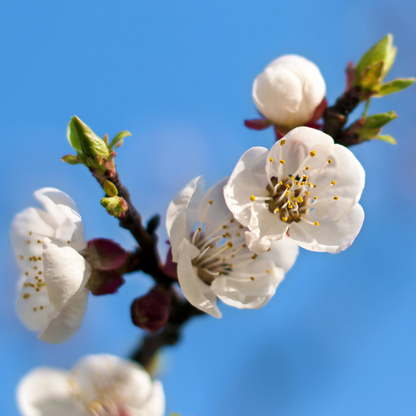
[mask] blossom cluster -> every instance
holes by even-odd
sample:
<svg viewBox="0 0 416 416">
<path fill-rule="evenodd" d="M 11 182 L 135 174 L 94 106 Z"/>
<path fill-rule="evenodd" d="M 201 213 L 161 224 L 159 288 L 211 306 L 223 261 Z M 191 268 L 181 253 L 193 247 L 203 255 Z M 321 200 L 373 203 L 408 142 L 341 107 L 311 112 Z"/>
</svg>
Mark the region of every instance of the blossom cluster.
<svg viewBox="0 0 416 416">
<path fill-rule="evenodd" d="M 198 310 L 220 319 L 219 301 L 239 309 L 257 309 L 267 304 L 297 259 L 299 247 L 316 252 L 338 253 L 348 248 L 360 232 L 364 219 L 364 212 L 359 202 L 365 183 L 365 171 L 349 148 L 340 144 L 346 137 L 354 143 L 375 138 L 383 125 L 396 117 L 389 113 L 362 118 L 345 131 L 338 129 L 336 142 L 318 122 L 327 108 L 325 81 L 316 65 L 301 56 L 287 55 L 272 61 L 253 83 L 253 101 L 264 118 L 245 121 L 247 127 L 258 130 L 274 126 L 277 140 L 271 148 L 252 147 L 243 154 L 232 171 L 204 192 L 204 178 L 200 176 L 190 181 L 172 200 L 165 215 L 170 247 L 165 265 L 160 265 L 158 255 L 154 256 L 153 269 L 140 265 L 152 254 L 148 249 L 129 253 L 112 240 L 101 239 L 85 240 L 82 220 L 74 201 L 60 190 L 45 187 L 34 193 L 42 208 L 31 207 L 16 215 L 11 228 L 11 241 L 20 272 L 16 301 L 18 315 L 27 328 L 38 333 L 40 340 L 56 344 L 68 340 L 81 327 L 90 291 L 93 295 L 113 294 L 124 282 L 123 274 L 141 269 L 155 278 L 155 268 L 160 272 L 155 285 L 148 294 L 134 301 L 131 308 L 132 322 L 143 329 L 156 332 L 167 323 L 172 301 L 171 284 L 177 281 L 186 300 Z M 23 416 L 85 415 L 106 416 L 162 416 L 164 412 L 164 394 L 160 383 L 152 380 L 145 370 L 135 363 L 106 355 L 84 357 L 70 372 L 45 368 L 35 369 L 24 378 L 18 387 L 18 402 Z M 107 194 L 101 201 L 108 213 L 119 219 L 124 228 L 139 218 L 119 180 L 114 159 L 115 151 L 131 133 L 122 131 L 109 143 L 107 135 L 102 139 L 77 117 L 72 117 L 68 127 L 68 140 L 77 153 L 63 158 L 69 164 L 85 164 Z M 386 37 L 363 57 L 355 69 L 350 66 L 347 72 L 347 93 L 357 93 L 357 102 L 403 89 L 414 81 L 382 85 L 387 69 L 376 78 L 368 74 L 372 67 L 381 67 L 393 57 L 391 38 Z M 147 225 L 145 244 L 153 240 L 158 221 L 157 217 Z M 133 233 L 141 247 L 143 240 L 136 235 L 144 231 L 140 223 Z"/>
</svg>

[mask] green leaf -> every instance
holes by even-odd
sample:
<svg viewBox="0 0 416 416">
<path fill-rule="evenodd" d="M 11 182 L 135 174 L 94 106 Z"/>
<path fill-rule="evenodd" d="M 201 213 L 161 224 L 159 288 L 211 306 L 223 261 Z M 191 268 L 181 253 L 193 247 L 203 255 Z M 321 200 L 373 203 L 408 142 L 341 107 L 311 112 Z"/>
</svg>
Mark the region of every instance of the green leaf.
<svg viewBox="0 0 416 416">
<path fill-rule="evenodd" d="M 395 145 L 397 143 L 395 139 L 392 136 L 388 135 L 380 135 L 376 138 L 378 139 L 387 142 L 387 143 Z"/>
<path fill-rule="evenodd" d="M 372 115 L 370 116 L 365 119 L 365 122 L 362 128 L 367 130 L 368 129 L 379 129 L 381 128 L 393 120 L 397 118 L 397 114 L 393 111 L 391 111 L 387 113 L 383 113 Z"/>
<path fill-rule="evenodd" d="M 412 85 L 415 81 L 416 79 L 414 78 L 401 78 L 382 84 L 377 90 L 377 94 L 374 96 L 379 97 L 380 97 L 388 95 L 405 89 Z"/>
<path fill-rule="evenodd" d="M 104 183 L 103 188 L 107 195 L 108 195 L 111 197 L 119 196 L 118 195 L 118 191 L 115 185 L 111 182 L 107 180 Z"/>
<path fill-rule="evenodd" d="M 359 77 L 362 72 L 368 67 L 373 65 L 381 61 L 387 60 L 389 65 L 388 69 L 390 69 L 392 62 L 390 62 L 393 57 L 394 61 L 394 56 L 392 56 L 392 47 L 393 38 L 391 34 L 388 34 L 376 44 L 365 53 L 358 63 L 356 67 L 356 73 Z"/>
<path fill-rule="evenodd" d="M 390 70 L 395 60 L 397 53 L 397 48 L 395 47 L 391 47 L 387 54 L 386 58 L 384 60 L 384 65 L 383 78 L 385 77 Z"/>
<path fill-rule="evenodd" d="M 112 149 L 116 147 L 125 137 L 127 137 L 131 136 L 131 133 L 127 131 L 121 131 L 114 137 L 109 146 L 110 149 Z"/>
<path fill-rule="evenodd" d="M 68 125 L 67 130 L 67 138 L 70 144 L 74 149 L 78 151 L 82 151 L 81 145 L 79 141 L 75 126 L 74 125 L 72 119 L 71 120 Z"/>
<path fill-rule="evenodd" d="M 62 156 L 61 160 L 71 165 L 76 165 L 81 163 L 81 162 L 78 157 L 79 156 L 71 155 L 67 155 L 63 157 Z"/>
</svg>

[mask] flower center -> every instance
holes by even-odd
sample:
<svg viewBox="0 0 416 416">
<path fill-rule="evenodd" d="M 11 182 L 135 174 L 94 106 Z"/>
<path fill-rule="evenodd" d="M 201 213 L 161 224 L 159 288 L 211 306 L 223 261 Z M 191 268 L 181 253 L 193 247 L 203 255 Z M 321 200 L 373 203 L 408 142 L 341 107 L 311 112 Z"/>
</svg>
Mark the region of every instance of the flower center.
<svg viewBox="0 0 416 416">
<path fill-rule="evenodd" d="M 244 227 L 234 220 L 230 214 L 214 231 L 207 235 L 203 230 L 203 224 L 192 234 L 192 243 L 200 250 L 200 254 L 196 258 L 192 260 L 192 264 L 197 274 L 205 283 L 210 284 L 217 276 L 228 275 L 233 269 L 233 263 L 235 263 L 237 253 L 242 249 L 246 248 L 244 241 Z"/>
<path fill-rule="evenodd" d="M 280 220 L 289 224 L 295 222 L 303 221 L 312 225 L 319 226 L 319 222 L 311 222 L 305 216 L 315 208 L 323 206 L 336 201 L 339 199 L 336 195 L 329 197 L 326 195 L 324 201 L 318 203 L 318 196 L 336 185 L 334 179 L 325 185 L 318 186 L 313 183 L 320 174 L 332 163 L 332 159 L 328 159 L 320 168 L 316 168 L 309 174 L 310 168 L 307 164 L 308 160 L 316 156 L 316 151 L 312 150 L 296 171 L 290 174 L 284 174 L 283 166 L 286 161 L 282 159 L 276 161 L 272 158 L 267 159 L 266 172 L 268 183 L 266 188 L 269 194 L 267 197 L 257 197 L 253 195 L 250 198 L 251 201 L 265 204 L 270 212 L 276 215 Z M 278 163 L 278 176 L 274 176 L 270 174 L 272 165 Z M 282 139 L 280 148 L 285 144 L 285 140 Z"/>
</svg>

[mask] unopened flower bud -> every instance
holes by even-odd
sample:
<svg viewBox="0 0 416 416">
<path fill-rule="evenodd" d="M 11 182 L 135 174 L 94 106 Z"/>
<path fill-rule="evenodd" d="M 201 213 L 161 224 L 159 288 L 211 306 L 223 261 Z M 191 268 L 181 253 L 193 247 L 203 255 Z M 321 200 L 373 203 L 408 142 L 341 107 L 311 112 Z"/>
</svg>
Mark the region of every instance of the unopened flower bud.
<svg viewBox="0 0 416 416">
<path fill-rule="evenodd" d="M 294 55 L 285 55 L 275 60 L 267 66 L 265 70 L 255 79 L 253 87 L 253 100 L 259 111 L 269 120 L 279 127 L 279 132 L 283 134 L 296 127 L 318 120 L 323 113 L 324 107 L 320 114 L 316 114 L 317 107 L 324 101 L 326 92 L 325 82 L 318 67 L 310 61 L 300 56 Z"/>
<path fill-rule="evenodd" d="M 161 329 L 166 323 L 169 316 L 169 312 L 171 300 L 171 295 L 168 289 L 162 286 L 157 285 L 148 293 L 145 296 L 135 299 L 131 307 L 131 315 L 133 324 L 145 330 L 155 332 Z"/>
<path fill-rule="evenodd" d="M 123 277 L 116 272 L 112 270 L 108 271 L 98 270 L 94 270 L 88 282 L 87 287 L 93 295 L 98 296 L 108 294 L 112 294 L 116 292 L 120 286 L 124 284 L 125 281 Z"/>
<path fill-rule="evenodd" d="M 128 253 L 117 243 L 109 239 L 99 238 L 88 241 L 87 248 L 83 257 L 87 258 L 89 262 L 94 269 L 107 271 L 117 269 L 124 265 L 128 257 Z"/>
</svg>

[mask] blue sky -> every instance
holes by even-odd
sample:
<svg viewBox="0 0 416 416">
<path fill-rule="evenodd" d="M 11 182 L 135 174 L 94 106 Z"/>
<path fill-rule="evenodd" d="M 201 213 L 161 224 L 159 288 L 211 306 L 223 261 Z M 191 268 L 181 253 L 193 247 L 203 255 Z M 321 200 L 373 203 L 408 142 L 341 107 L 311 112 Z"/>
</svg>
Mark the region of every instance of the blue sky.
<svg viewBox="0 0 416 416">
<path fill-rule="evenodd" d="M 129 309 L 131 301 L 152 285 L 145 275 L 130 276 L 118 295 L 91 299 L 83 327 L 69 342 L 58 346 L 44 344 L 22 326 L 15 313 L 14 301 L 17 272 L 9 243 L 8 230 L 14 214 L 34 203 L 33 191 L 45 186 L 57 187 L 72 196 L 84 218 L 87 238 L 108 237 L 131 249 L 135 243 L 100 206 L 101 191 L 85 168 L 65 165 L 59 158 L 71 151 L 65 137 L 67 122 L 76 113 L 99 134 L 113 135 L 124 129 L 132 132 L 117 156 L 118 169 L 144 219 L 159 211 L 163 216 L 172 197 L 191 179 L 203 173 L 209 185 L 230 173 L 242 153 L 253 145 L 272 146 L 272 131 L 255 132 L 244 129 L 243 120 L 257 116 L 250 92 L 254 78 L 273 59 L 285 53 L 298 53 L 317 63 L 325 77 L 330 104 L 344 89 L 344 68 L 349 60 L 357 61 L 363 52 L 390 31 L 400 52 L 388 79 L 416 75 L 415 30 L 416 4 L 410 0 L 292 1 L 183 0 L 79 1 L 68 2 L 19 0 L 0 4 L 2 63 L 0 67 L 0 132 L 3 160 L 0 249 L 1 254 L 0 328 L 2 332 L 0 347 L 0 415 L 18 416 L 13 393 L 19 379 L 33 367 L 43 365 L 70 368 L 82 355 L 106 352 L 127 357 L 144 333 L 130 324 Z M 260 416 L 407 415 L 413 414 L 416 404 L 416 282 L 414 270 L 415 199 L 415 86 L 400 94 L 373 101 L 369 113 L 395 110 L 400 117 L 384 130 L 398 139 L 398 146 L 372 142 L 352 149 L 367 171 L 366 187 L 361 201 L 367 215 L 362 231 L 350 249 L 338 255 L 303 252 L 267 307 L 254 311 L 240 311 L 223 306 L 223 320 L 200 316 L 185 327 L 181 344 L 163 352 L 160 374 L 167 395 L 167 410 L 180 412 L 183 416 Z M 166 230 L 161 228 L 161 251 L 165 251 Z"/>
</svg>

